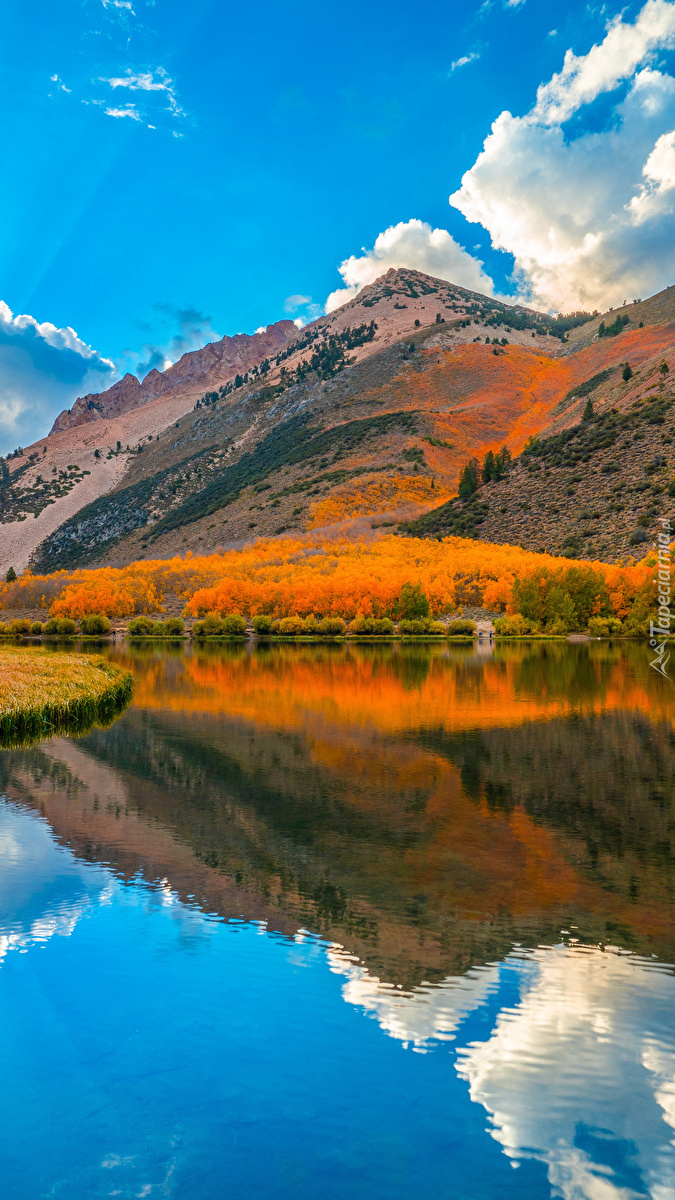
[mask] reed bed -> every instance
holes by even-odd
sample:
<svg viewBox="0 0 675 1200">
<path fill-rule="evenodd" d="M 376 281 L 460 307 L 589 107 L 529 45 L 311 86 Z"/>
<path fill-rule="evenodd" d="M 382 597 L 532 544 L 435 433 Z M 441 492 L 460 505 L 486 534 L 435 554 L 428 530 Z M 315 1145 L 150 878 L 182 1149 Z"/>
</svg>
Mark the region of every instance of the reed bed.
<svg viewBox="0 0 675 1200">
<path fill-rule="evenodd" d="M 130 672 L 110 664 L 103 659 L 79 654 L 61 653 L 39 648 L 0 647 L 0 747 L 15 746 L 59 732 L 78 733 L 84 732 L 95 724 L 108 724 L 130 700 L 133 680 Z"/>
</svg>

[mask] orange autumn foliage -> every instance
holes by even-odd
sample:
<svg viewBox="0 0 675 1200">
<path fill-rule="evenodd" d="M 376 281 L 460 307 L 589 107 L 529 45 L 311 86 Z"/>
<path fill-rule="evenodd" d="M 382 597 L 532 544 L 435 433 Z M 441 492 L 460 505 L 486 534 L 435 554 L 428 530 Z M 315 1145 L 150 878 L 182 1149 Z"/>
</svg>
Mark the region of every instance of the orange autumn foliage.
<svg viewBox="0 0 675 1200">
<path fill-rule="evenodd" d="M 388 383 L 361 393 L 358 403 L 383 404 L 387 409 L 423 412 L 435 436 L 449 446 L 424 445 L 425 460 L 447 488 L 456 489 L 459 473 L 469 457 L 475 456 L 482 460 L 489 449 L 495 452 L 505 443 L 513 455 L 519 454 L 530 437 L 541 435 L 556 414 L 556 408 L 570 390 L 623 357 L 638 367 L 673 344 L 671 326 L 654 326 L 622 334 L 620 351 L 615 339 L 601 340 L 567 357 L 550 357 L 542 350 L 511 344 L 494 353 L 494 347 L 483 343 L 468 343 L 450 348 L 434 347 L 422 350 L 423 370 L 406 366 Z M 348 491 L 339 489 L 340 497 Z"/>
<path fill-rule="evenodd" d="M 381 475 L 367 482 L 338 489 L 329 496 L 311 505 L 308 528 L 312 529 L 337 523 L 347 518 L 362 514 L 376 514 L 399 509 L 405 506 L 435 506 L 443 503 L 451 497 L 452 491 L 442 486 L 435 485 L 433 479 L 423 476 L 408 475 L 382 479 Z"/>
<path fill-rule="evenodd" d="M 302 538 L 263 539 L 242 549 L 211 555 L 135 562 L 121 568 L 84 569 L 47 576 L 27 575 L 0 590 L 1 607 L 37 606 L 44 595 L 55 595 L 50 610 L 54 615 L 78 618 L 92 612 L 119 617 L 162 609 L 166 594 L 179 595 L 185 602 L 188 616 L 237 611 L 247 615 L 337 615 L 350 619 L 359 613 L 378 616 L 391 612 L 405 582 L 420 583 L 435 613 L 454 611 L 460 605 L 483 605 L 496 611 L 510 608 L 514 580 L 527 577 L 542 567 L 550 571 L 571 565 L 568 559 L 533 553 L 520 548 L 451 537 L 439 541 L 401 538 L 391 535 L 367 542 L 326 542 L 307 535 Z M 596 562 L 591 565 L 604 576 L 612 612 L 623 618 L 636 598 L 652 585 L 653 562 L 651 557 L 625 567 Z"/>
<path fill-rule="evenodd" d="M 505 442 L 514 455 L 520 452 L 530 436 L 545 426 L 556 403 L 575 382 L 568 360 L 555 359 L 518 345 L 511 345 L 495 356 L 492 346 L 471 343 L 446 349 L 436 347 L 421 352 L 425 363 L 423 371 L 406 367 L 388 384 L 363 393 L 360 402 L 381 403 L 396 411 L 407 410 L 424 412 L 435 436 L 449 442 L 452 448 L 425 445 L 424 452 L 429 464 L 453 490 L 467 457 L 475 454 L 481 459 L 489 449 L 496 451 Z"/>
<path fill-rule="evenodd" d="M 68 587 L 62 595 L 53 602 L 50 611 L 53 616 L 67 616 L 77 619 L 92 613 L 103 614 L 112 617 L 122 617 L 135 613 L 161 611 L 161 603 L 152 579 L 131 575 L 123 579 L 108 578 L 103 570 L 103 578 L 87 579 Z"/>
<path fill-rule="evenodd" d="M 325 546 L 290 540 L 258 543 L 256 547 L 224 556 L 228 561 L 221 579 L 210 587 L 195 590 L 186 607 L 187 614 L 200 616 L 207 612 L 268 613 L 272 616 L 322 614 L 351 618 L 360 613 L 377 616 L 391 614 L 404 582 L 420 583 L 434 613 L 448 612 L 463 604 L 489 604 L 502 609 L 509 606 L 514 580 L 541 566 L 552 570 L 570 561 L 519 549 L 451 537 L 441 541 L 411 540 L 390 536 L 371 543 L 341 543 Z M 602 572 L 619 615 L 625 615 L 629 603 L 652 578 L 650 559 L 627 567 L 598 563 L 591 564 Z"/>
</svg>

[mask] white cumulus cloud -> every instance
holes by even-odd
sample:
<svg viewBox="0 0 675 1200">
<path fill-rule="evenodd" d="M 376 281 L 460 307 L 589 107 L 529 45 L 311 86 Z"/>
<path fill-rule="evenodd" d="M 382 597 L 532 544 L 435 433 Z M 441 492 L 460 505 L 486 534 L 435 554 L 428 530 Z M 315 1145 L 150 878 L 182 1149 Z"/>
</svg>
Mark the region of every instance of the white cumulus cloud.
<svg viewBox="0 0 675 1200">
<path fill-rule="evenodd" d="M 675 198 L 675 131 L 670 131 L 658 139 L 643 168 L 643 175 L 646 181 L 638 194 L 631 201 L 629 207 L 638 223 L 645 221 L 664 212 L 672 215 Z"/>
<path fill-rule="evenodd" d="M 392 226 L 378 235 L 372 248 L 364 251 L 361 256 L 351 256 L 338 267 L 346 286 L 331 293 L 326 302 L 326 312 L 330 312 L 352 299 L 365 286 L 384 274 L 392 267 L 417 269 L 436 277 L 442 278 L 469 289 L 492 295 L 494 290 L 492 281 L 483 269 L 483 264 L 471 255 L 444 229 L 434 228 L 417 218 Z"/>
<path fill-rule="evenodd" d="M 675 79 L 652 64 L 657 53 L 675 47 L 675 4 L 667 0 L 648 0 L 632 24 L 617 17 L 609 23 L 603 41 L 581 56 L 567 50 L 561 71 L 539 87 L 532 111 L 519 118 L 506 110 L 496 119 L 477 159 L 449 201 L 469 219 L 487 228 L 494 247 L 514 255 L 514 276 L 522 296 L 539 307 L 554 310 L 602 308 L 662 289 L 675 275 L 673 204 L 675 197 Z M 600 130 L 583 129 L 584 109 L 598 97 L 618 90 L 610 118 Z M 582 124 L 571 132 L 566 123 L 576 114 Z"/>
<path fill-rule="evenodd" d="M 105 389 L 113 382 L 116 374 L 114 364 L 87 345 L 70 327 L 60 328 L 49 322 L 39 322 L 30 315 L 14 315 L 6 304 L 0 300 L 0 454 L 5 454 L 19 444 L 28 445 L 48 429 L 56 415 L 65 407 L 69 407 L 78 396 Z"/>
<path fill-rule="evenodd" d="M 634 24 L 624 22 L 619 14 L 609 22 L 605 38 L 585 55 L 578 56 L 568 49 L 565 55 L 563 68 L 546 83 L 540 85 L 531 118 L 546 124 L 559 124 L 566 120 L 583 105 L 595 99 L 598 95 L 614 89 L 624 80 L 631 77 L 638 67 L 660 50 L 675 46 L 675 5 L 668 0 L 647 0 Z"/>
</svg>

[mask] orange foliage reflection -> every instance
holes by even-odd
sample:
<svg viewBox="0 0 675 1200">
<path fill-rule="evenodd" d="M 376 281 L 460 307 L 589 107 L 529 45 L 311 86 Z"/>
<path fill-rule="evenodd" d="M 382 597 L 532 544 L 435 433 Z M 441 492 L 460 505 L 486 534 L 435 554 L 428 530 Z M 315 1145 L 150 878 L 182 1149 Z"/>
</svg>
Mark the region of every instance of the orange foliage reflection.
<svg viewBox="0 0 675 1200">
<path fill-rule="evenodd" d="M 574 715 L 584 717 L 617 710 L 646 712 L 654 720 L 673 720 L 673 705 L 665 689 L 655 687 L 645 671 L 626 671 L 626 659 L 600 647 L 586 658 L 590 670 L 581 678 L 556 685 L 554 671 L 543 670 L 529 683 L 523 680 L 523 652 L 506 648 L 487 658 L 459 651 L 457 658 L 443 648 L 432 648 L 426 657 L 419 650 L 383 652 L 352 648 L 323 655 L 310 648 L 280 647 L 271 652 L 225 656 L 207 653 L 187 655 L 174 664 L 161 658 L 144 661 L 127 658 L 136 673 L 135 704 L 141 707 L 251 719 L 261 725 L 286 730 L 307 729 L 309 723 L 329 721 L 343 729 L 374 730 L 385 735 L 402 734 L 408 730 L 444 726 L 454 730 L 510 726 Z M 565 645 L 559 657 L 571 654 Z"/>
<path fill-rule="evenodd" d="M 421 741 L 427 736 L 522 728 L 572 717 L 584 720 L 610 713 L 635 713 L 672 726 L 673 707 L 666 688 L 650 674 L 645 654 L 619 655 L 604 647 L 544 653 L 507 648 L 490 658 L 438 650 L 419 652 L 343 649 L 333 653 L 285 647 L 259 653 L 198 653 L 173 660 L 137 658 L 135 704 L 146 709 L 180 714 L 188 728 L 194 719 L 203 739 L 213 717 L 224 719 L 219 736 L 228 744 L 227 726 L 254 730 L 257 738 L 292 736 L 301 740 L 304 761 L 337 785 L 342 802 L 388 833 L 379 844 L 348 851 L 366 856 L 350 863 L 363 888 L 368 876 L 392 878 L 404 895 L 424 894 L 433 911 L 481 915 L 506 911 L 517 917 L 568 908 L 608 915 L 647 936 L 666 938 L 672 933 L 672 914 L 666 913 L 658 879 L 644 868 L 639 902 L 628 901 L 618 885 L 609 891 L 580 871 L 578 847 L 556 829 L 533 819 L 519 803 L 510 812 L 493 808 L 486 793 L 471 797 L 466 793 L 457 764 Z M 611 880 L 625 868 L 608 859 L 604 875 Z M 406 850 L 397 845 L 406 830 L 415 831 Z"/>
</svg>

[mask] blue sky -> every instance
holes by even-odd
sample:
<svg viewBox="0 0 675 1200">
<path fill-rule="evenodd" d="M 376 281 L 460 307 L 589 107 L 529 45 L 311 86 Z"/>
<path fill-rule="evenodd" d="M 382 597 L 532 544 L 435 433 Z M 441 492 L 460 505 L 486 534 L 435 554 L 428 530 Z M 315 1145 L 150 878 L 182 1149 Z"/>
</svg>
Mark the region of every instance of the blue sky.
<svg viewBox="0 0 675 1200">
<path fill-rule="evenodd" d="M 303 320 L 322 310 L 330 293 L 342 288 L 333 305 L 390 265 L 414 265 L 499 294 L 518 295 L 545 308 L 595 307 L 659 289 L 675 276 L 672 197 L 675 193 L 675 80 L 670 75 L 675 44 L 675 2 L 660 0 L 627 5 L 554 4 L 539 0 L 427 3 L 417 10 L 394 0 L 324 6 L 218 3 L 133 0 L 5 0 L 0 20 L 4 143 L 0 166 L 0 377 L 0 453 L 45 431 L 57 411 L 83 391 L 97 391 L 126 369 L 142 372 L 218 335 L 252 330 L 288 314 Z M 43 342 L 70 359 L 53 372 L 34 356 Z M 73 380 L 73 355 L 79 356 L 80 378 Z"/>
</svg>

